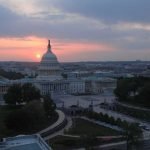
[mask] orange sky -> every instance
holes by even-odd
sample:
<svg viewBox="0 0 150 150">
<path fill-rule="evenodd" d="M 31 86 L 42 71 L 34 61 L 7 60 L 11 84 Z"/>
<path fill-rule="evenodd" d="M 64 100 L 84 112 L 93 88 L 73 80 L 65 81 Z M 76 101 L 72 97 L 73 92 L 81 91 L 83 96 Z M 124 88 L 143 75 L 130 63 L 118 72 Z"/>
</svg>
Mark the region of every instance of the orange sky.
<svg viewBox="0 0 150 150">
<path fill-rule="evenodd" d="M 10 61 L 40 61 L 41 58 L 39 57 L 41 56 L 46 52 L 47 48 L 47 39 L 31 36 L 30 37 L 18 38 L 0 38 L 0 59 L 1 61 L 5 60 Z M 85 60 L 87 59 L 88 61 L 88 57 L 86 54 L 91 52 L 92 53 L 107 51 L 112 51 L 115 49 L 114 48 L 108 45 L 98 43 L 84 42 L 71 42 L 69 43 L 65 41 L 61 41 L 56 39 L 51 39 L 52 50 L 57 56 L 59 61 L 66 61 Z"/>
</svg>

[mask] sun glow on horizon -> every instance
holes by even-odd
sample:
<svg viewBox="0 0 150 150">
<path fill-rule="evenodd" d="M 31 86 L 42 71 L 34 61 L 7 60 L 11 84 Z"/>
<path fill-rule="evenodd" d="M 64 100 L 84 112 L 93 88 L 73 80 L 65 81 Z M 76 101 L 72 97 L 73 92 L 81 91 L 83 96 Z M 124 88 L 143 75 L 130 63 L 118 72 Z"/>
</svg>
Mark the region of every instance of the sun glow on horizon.
<svg viewBox="0 0 150 150">
<path fill-rule="evenodd" d="M 40 59 L 41 58 L 41 54 L 37 53 L 36 56 L 37 59 Z"/>
<path fill-rule="evenodd" d="M 39 62 L 41 59 L 43 55 L 47 50 L 47 40 L 48 39 L 34 36 L 27 36 L 29 37 L 17 38 L 0 38 L 0 60 L 6 60 L 25 61 L 34 61 Z M 101 54 L 106 52 L 108 53 L 116 50 L 115 49 L 112 45 L 110 45 L 105 43 L 87 42 L 79 42 L 73 41 L 69 42 L 64 40 L 56 39 L 51 38 L 52 52 L 57 56 L 58 60 L 63 62 L 72 61 L 76 61 L 89 60 L 90 58 L 95 59 L 95 55 L 99 57 L 96 59 L 100 59 Z"/>
</svg>

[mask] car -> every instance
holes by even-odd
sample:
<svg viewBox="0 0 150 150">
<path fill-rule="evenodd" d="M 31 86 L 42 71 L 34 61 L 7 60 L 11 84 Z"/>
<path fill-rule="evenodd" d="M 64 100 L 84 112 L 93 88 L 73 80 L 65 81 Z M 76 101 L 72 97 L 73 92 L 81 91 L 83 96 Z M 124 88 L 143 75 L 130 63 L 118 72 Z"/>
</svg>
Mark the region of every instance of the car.
<svg viewBox="0 0 150 150">
<path fill-rule="evenodd" d="M 150 128 L 146 127 L 145 128 L 144 130 L 150 131 Z"/>
<path fill-rule="evenodd" d="M 145 130 L 150 131 L 150 128 L 146 127 L 148 126 L 143 125 L 139 125 L 139 127 Z"/>
</svg>

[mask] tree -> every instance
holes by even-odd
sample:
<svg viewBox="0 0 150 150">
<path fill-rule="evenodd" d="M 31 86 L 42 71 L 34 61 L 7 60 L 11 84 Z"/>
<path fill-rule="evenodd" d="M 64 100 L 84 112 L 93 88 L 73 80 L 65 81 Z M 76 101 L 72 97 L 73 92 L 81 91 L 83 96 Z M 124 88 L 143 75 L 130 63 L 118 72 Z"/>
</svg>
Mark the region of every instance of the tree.
<svg viewBox="0 0 150 150">
<path fill-rule="evenodd" d="M 125 135 L 127 142 L 127 150 L 132 150 L 134 146 L 136 146 L 139 142 L 139 140 L 142 136 L 142 131 L 138 124 L 134 123 L 130 124 L 129 123 L 125 129 Z"/>
<path fill-rule="evenodd" d="M 150 82 L 147 83 L 143 86 L 139 92 L 139 97 L 138 98 L 140 102 L 141 100 L 141 104 L 142 102 L 144 106 L 149 106 L 150 108 L 150 100 L 149 102 L 150 96 Z"/>
<path fill-rule="evenodd" d="M 126 79 L 119 79 L 117 82 L 117 86 L 115 90 L 114 91 L 115 95 L 117 96 L 119 100 L 127 100 L 127 99 L 129 95 L 129 91 L 128 80 Z"/>
<path fill-rule="evenodd" d="M 4 99 L 6 103 L 12 105 L 16 105 L 16 103 L 20 103 L 19 104 L 22 102 L 22 98 L 21 85 L 19 84 L 15 84 L 13 85 L 9 88 L 7 92 L 4 96 Z"/>
<path fill-rule="evenodd" d="M 5 123 L 7 128 L 12 130 L 16 132 L 23 132 L 28 130 L 31 129 L 33 124 L 32 123 L 31 115 L 27 112 L 21 109 L 22 110 L 16 110 L 10 113 L 6 118 Z"/>
<path fill-rule="evenodd" d="M 12 85 L 8 90 L 6 94 L 4 95 L 4 99 L 7 104 L 16 105 L 17 103 L 20 104 L 23 102 L 29 102 L 35 100 L 39 100 L 41 96 L 40 93 L 40 91 L 31 84 L 29 83 L 27 83 L 21 86 L 20 84 L 18 84 Z"/>
<path fill-rule="evenodd" d="M 45 112 L 42 103 L 37 101 L 32 101 L 27 104 L 22 108 L 18 110 L 16 110 L 10 113 L 6 118 L 5 123 L 7 128 L 12 130 L 16 132 L 20 132 L 22 133 L 29 132 L 33 131 L 37 129 L 42 125 L 40 124 L 45 124 L 46 119 L 45 114 Z"/>
<path fill-rule="evenodd" d="M 14 71 L 5 71 L 5 70 L 0 68 L 0 76 L 4 77 L 8 79 L 13 80 L 24 78 L 24 75 L 20 73 L 12 72 Z"/>
<path fill-rule="evenodd" d="M 56 107 L 56 105 L 53 101 L 49 95 L 46 95 L 44 98 L 44 104 L 43 102 L 45 113 L 48 118 L 52 117 L 53 113 L 54 114 Z"/>
<path fill-rule="evenodd" d="M 117 86 L 115 90 L 114 91 L 115 94 L 118 99 L 118 100 L 128 102 L 134 104 L 136 104 L 147 107 L 150 107 L 150 100 L 149 102 L 150 96 L 150 78 L 139 77 L 136 77 L 132 78 L 126 78 L 118 79 L 117 84 Z"/>
<path fill-rule="evenodd" d="M 40 91 L 31 84 L 29 83 L 27 83 L 23 85 L 22 88 L 22 98 L 24 102 L 29 102 L 33 100 L 37 100 L 40 99 L 41 95 L 40 96 Z"/>
<path fill-rule="evenodd" d="M 23 109 L 24 110 L 30 114 L 32 118 L 32 121 L 31 121 L 33 125 L 32 124 L 33 128 L 35 128 L 39 126 L 39 124 L 44 124 L 45 120 L 46 120 L 45 111 L 42 103 L 39 101 L 33 100 L 35 101 L 32 101 L 26 104 Z"/>
</svg>

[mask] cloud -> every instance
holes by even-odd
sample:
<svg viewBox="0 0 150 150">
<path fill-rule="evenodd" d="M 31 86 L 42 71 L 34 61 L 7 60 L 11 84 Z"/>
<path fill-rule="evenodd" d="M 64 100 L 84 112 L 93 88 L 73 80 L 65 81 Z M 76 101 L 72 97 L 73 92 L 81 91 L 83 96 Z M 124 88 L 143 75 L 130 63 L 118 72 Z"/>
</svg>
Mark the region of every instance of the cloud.
<svg viewBox="0 0 150 150">
<path fill-rule="evenodd" d="M 150 1 L 146 0 L 93 0 L 95 1 L 87 0 L 29 0 L 31 1 L 23 0 L 0 0 L 0 17 L 1 21 L 0 30 L 0 38 L 24 38 L 34 36 L 41 38 L 47 39 L 48 38 L 53 39 L 57 39 L 57 41 L 60 41 L 59 45 L 73 45 L 73 43 L 79 43 L 79 46 L 75 46 L 83 52 L 86 52 L 80 49 L 80 43 L 84 43 L 88 42 L 94 47 L 93 43 L 98 43 L 112 46 L 116 51 L 111 51 L 108 55 L 108 51 L 93 51 L 92 49 L 87 51 L 86 55 L 90 59 L 94 59 L 103 58 L 117 58 L 114 56 L 118 56 L 124 55 L 125 50 L 130 56 L 131 52 L 139 51 L 135 56 L 136 58 L 140 51 L 147 54 L 150 49 L 149 42 L 150 38 L 150 21 L 149 17 L 150 11 L 149 7 L 150 5 Z M 1 47 L 0 51 L 2 51 Z M 97 56 L 101 55 L 101 57 Z"/>
<path fill-rule="evenodd" d="M 95 1 L 87 0 L 63 0 L 55 0 L 53 3 L 58 7 L 64 11 L 70 12 L 71 13 L 75 13 L 88 17 L 90 17 L 106 21 L 107 22 L 116 22 L 120 21 L 135 22 L 142 22 L 149 23 L 150 19 L 149 17 L 150 11 L 149 7 L 150 5 L 150 1 L 146 0 L 102 0 L 93 0 Z"/>
</svg>

